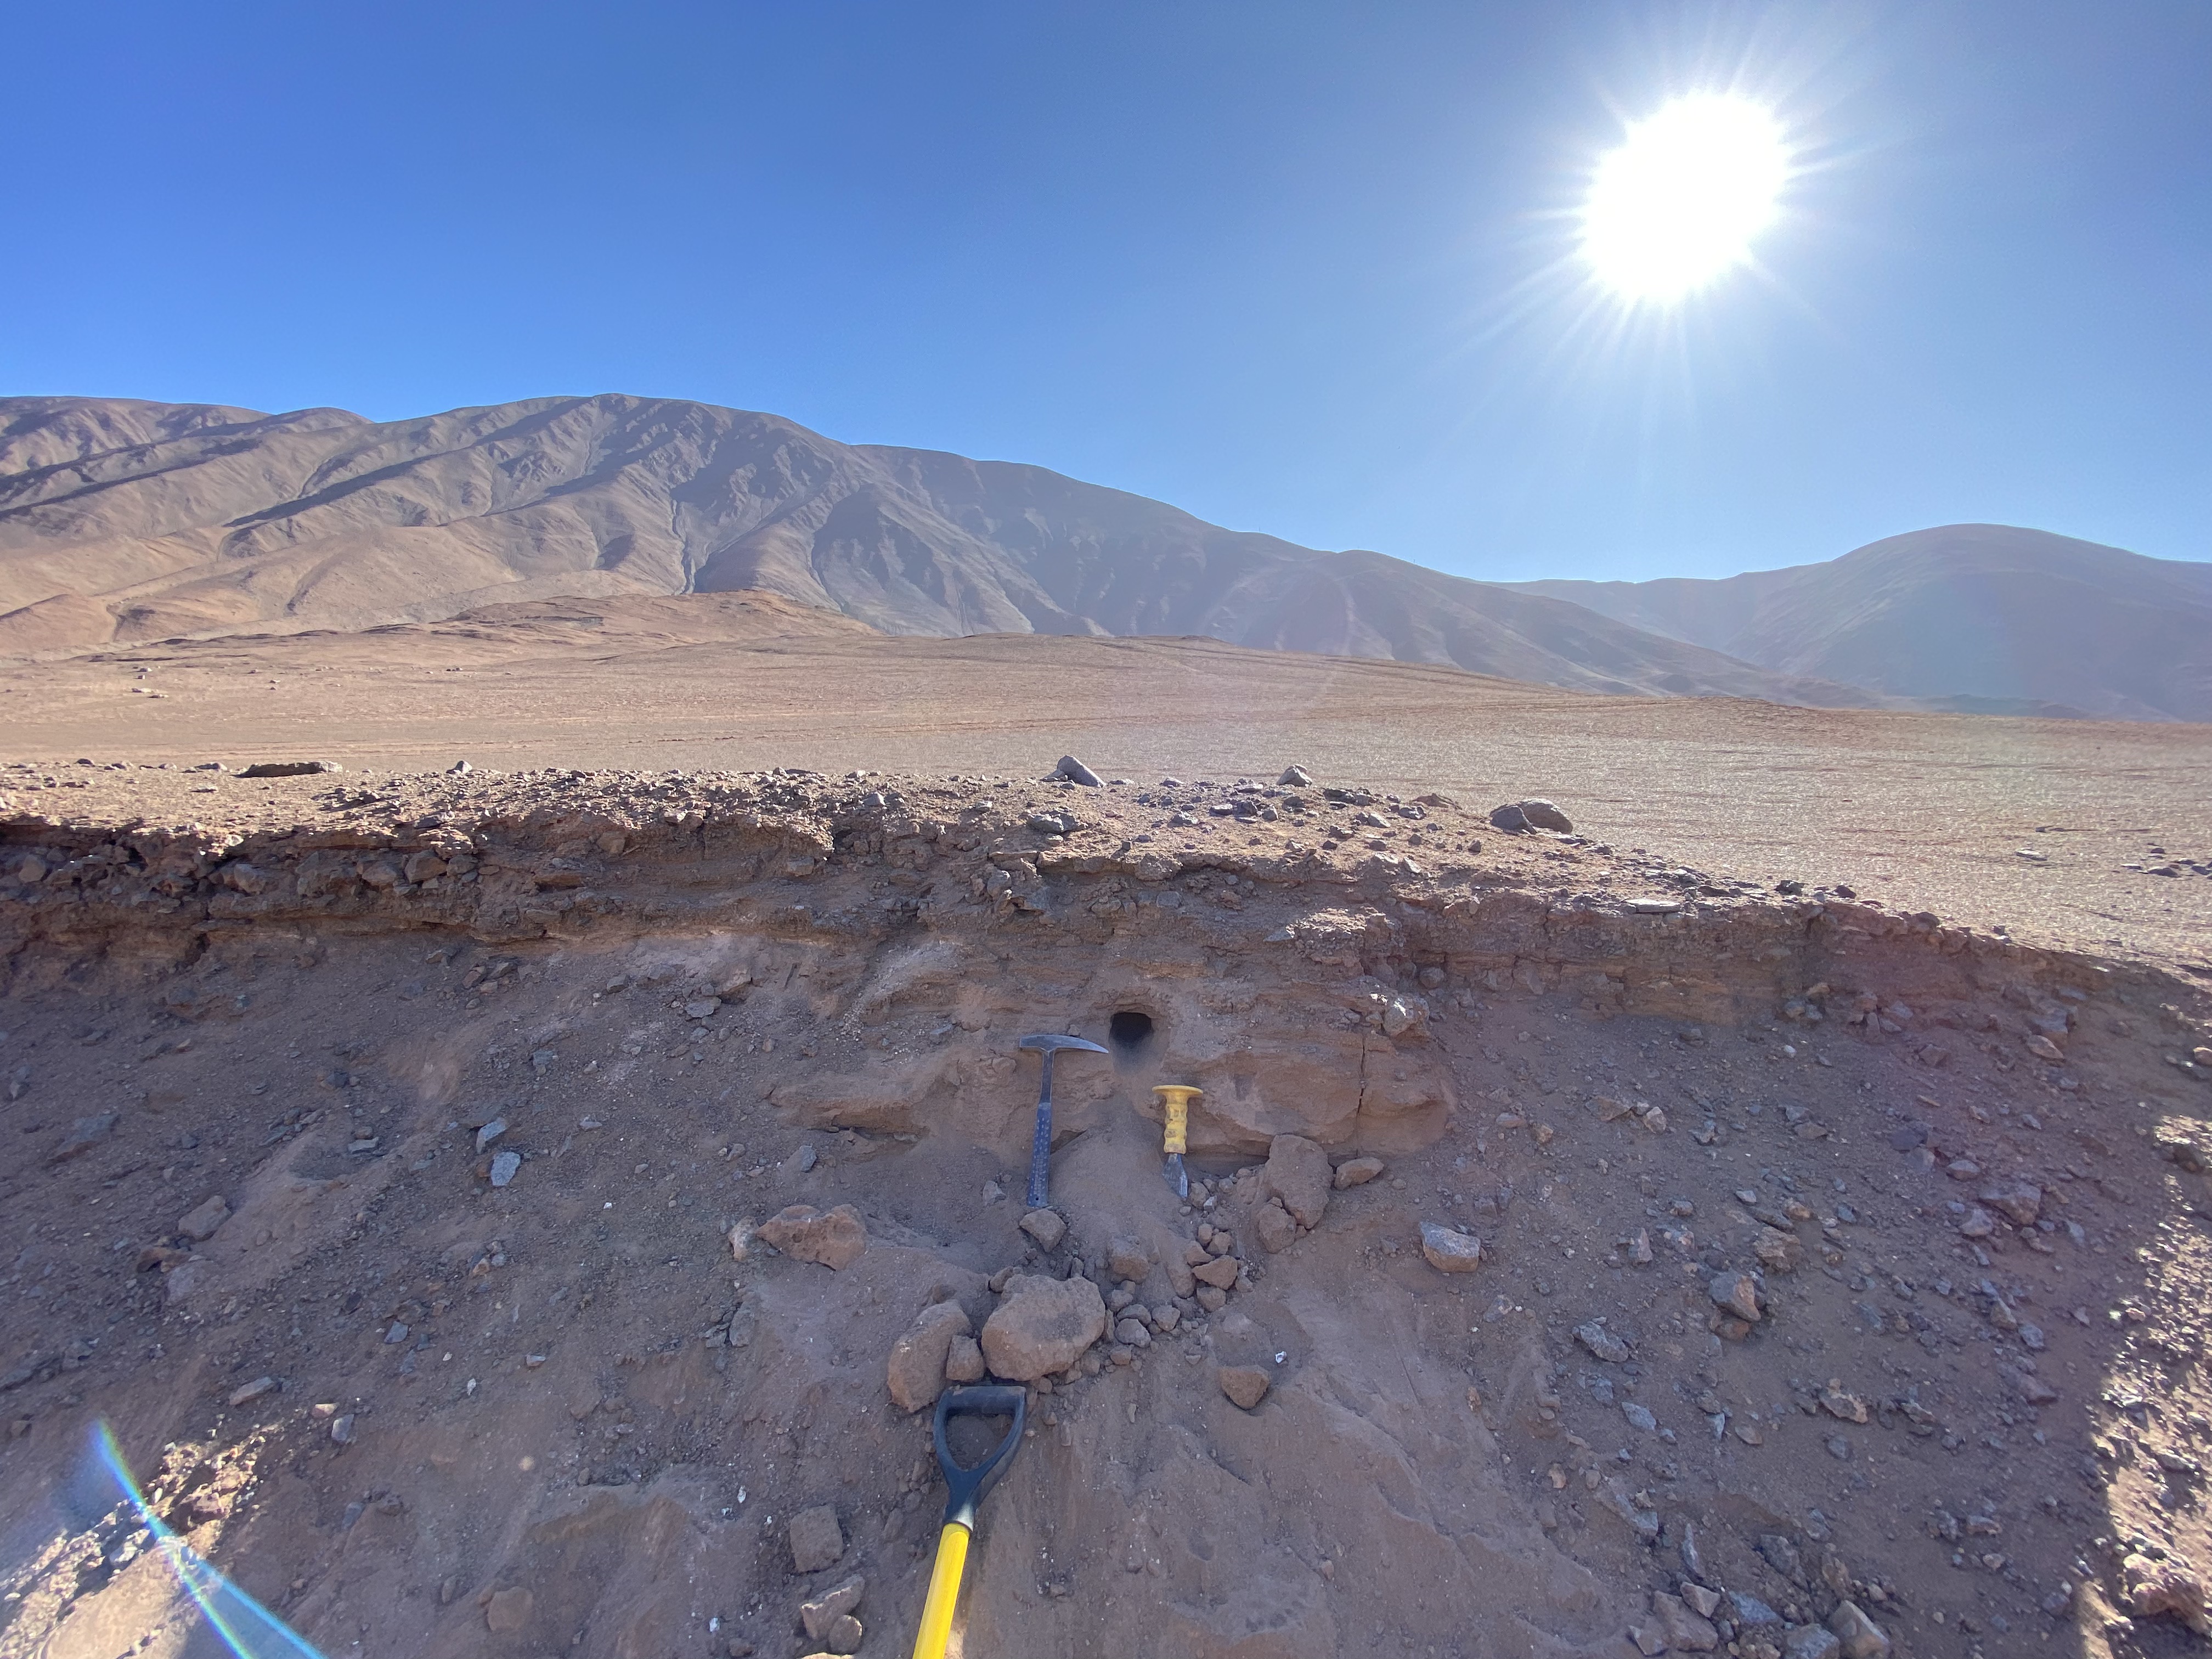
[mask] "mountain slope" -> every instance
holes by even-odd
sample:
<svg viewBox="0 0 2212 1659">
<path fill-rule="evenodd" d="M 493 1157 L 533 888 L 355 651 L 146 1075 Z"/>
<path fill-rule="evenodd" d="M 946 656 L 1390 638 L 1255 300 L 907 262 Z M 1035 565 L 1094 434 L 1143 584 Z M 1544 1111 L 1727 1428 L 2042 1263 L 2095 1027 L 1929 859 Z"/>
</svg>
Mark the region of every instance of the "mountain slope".
<svg viewBox="0 0 2212 1659">
<path fill-rule="evenodd" d="M 609 396 L 539 399 L 383 423 L 325 409 L 272 416 L 242 410 L 56 398 L 0 399 L 0 653 L 46 654 L 122 640 L 432 621 L 486 605 L 557 599 L 758 590 L 897 633 L 1194 634 L 1244 643 L 1439 663 L 1563 687 L 1621 693 L 1741 696 L 1824 705 L 1870 706 L 1885 701 L 1848 688 L 1768 671 L 1560 602 L 1445 575 L 1369 552 L 1327 553 L 1211 525 L 1164 504 L 1029 466 L 908 449 L 842 445 L 778 417 L 688 402 Z"/>
<path fill-rule="evenodd" d="M 1631 625 L 1723 652 L 1779 672 L 1839 680 L 1896 696 L 1944 701 L 1955 707 L 2055 703 L 2109 718 L 2212 720 L 2212 564 L 2158 560 L 2040 531 L 1995 525 L 1959 525 L 1912 532 L 1871 544 L 1832 562 L 1711 580 L 1674 579 L 1639 583 L 1547 580 L 1511 585 L 1520 591 L 1571 601 Z"/>
</svg>

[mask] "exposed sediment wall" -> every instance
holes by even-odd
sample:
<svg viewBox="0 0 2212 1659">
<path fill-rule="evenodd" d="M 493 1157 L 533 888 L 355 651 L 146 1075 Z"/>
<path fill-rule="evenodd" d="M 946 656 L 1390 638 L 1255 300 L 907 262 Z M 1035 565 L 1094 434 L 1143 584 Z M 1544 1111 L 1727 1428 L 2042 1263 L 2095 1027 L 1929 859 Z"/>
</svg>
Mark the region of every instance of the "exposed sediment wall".
<svg viewBox="0 0 2212 1659">
<path fill-rule="evenodd" d="M 1834 1020 L 1944 1064 L 1935 1027 L 2018 1043 L 2066 1025 L 2053 1000 L 2098 993 L 2153 1012 L 2197 994 L 2151 969 L 2051 951 L 1835 894 L 1781 897 L 1643 866 L 1576 837 L 1499 837 L 1438 796 L 1420 807 L 1421 854 L 1248 834 L 1170 848 L 1127 832 L 1125 791 L 1078 791 L 1042 816 L 972 781 L 833 784 L 807 774 L 730 779 L 538 773 L 496 781 L 410 780 L 403 789 L 326 791 L 324 827 L 103 826 L 19 816 L 6 823 L 0 865 L 0 942 L 11 985 L 163 978 L 180 1007 L 206 997 L 201 969 L 230 939 L 289 940 L 307 953 L 339 937 L 410 932 L 514 948 L 623 955 L 651 945 L 677 1003 L 714 997 L 797 1001 L 849 1041 L 773 1097 L 793 1120 L 883 1131 L 957 1130 L 987 1140 L 1006 1131 L 1005 1026 L 1039 1018 L 1087 1030 L 1118 1012 L 1115 1073 L 1072 1083 L 1066 1127 L 1080 1128 L 1085 1101 L 1128 1093 L 1144 1109 L 1153 1078 L 1196 1082 L 1207 1091 L 1192 1124 L 1194 1151 L 1255 1151 L 1289 1131 L 1339 1147 L 1425 1145 L 1441 1133 L 1456 1103 L 1430 1030 L 1494 997 L 1542 998 L 1593 1018 L 1647 1014 L 1698 1024 Z M 1623 897 L 1666 882 L 1679 898 Z M 1224 829 L 1261 827 L 1240 810 Z"/>
</svg>

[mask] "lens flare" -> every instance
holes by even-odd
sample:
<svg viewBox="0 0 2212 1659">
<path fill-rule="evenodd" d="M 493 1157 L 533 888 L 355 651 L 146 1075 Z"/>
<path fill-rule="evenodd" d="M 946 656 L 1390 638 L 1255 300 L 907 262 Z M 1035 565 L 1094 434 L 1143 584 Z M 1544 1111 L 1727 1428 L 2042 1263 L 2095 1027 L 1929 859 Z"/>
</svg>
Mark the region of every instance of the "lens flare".
<svg viewBox="0 0 2212 1659">
<path fill-rule="evenodd" d="M 1773 113 L 1740 97 L 1702 94 L 1677 99 L 1630 128 L 1623 143 L 1600 160 L 1583 215 L 1582 254 L 1601 283 L 1626 300 L 1655 303 L 1675 301 L 1748 260 L 1753 242 L 1774 221 L 1790 170 L 1789 148 Z"/>
<path fill-rule="evenodd" d="M 151 1547 L 161 1554 L 210 1624 L 239 1659 L 323 1659 L 314 1648 L 195 1553 L 153 1511 L 131 1475 L 111 1431 L 103 1421 L 94 1431 L 93 1455 L 113 1480 L 141 1523 L 151 1535 Z"/>
</svg>

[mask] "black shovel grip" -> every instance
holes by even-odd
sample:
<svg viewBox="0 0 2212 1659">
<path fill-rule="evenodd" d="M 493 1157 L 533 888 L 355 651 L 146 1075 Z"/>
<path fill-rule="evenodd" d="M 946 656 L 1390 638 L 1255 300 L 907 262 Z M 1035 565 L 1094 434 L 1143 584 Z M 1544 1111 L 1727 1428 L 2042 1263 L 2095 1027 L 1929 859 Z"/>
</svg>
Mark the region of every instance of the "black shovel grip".
<svg viewBox="0 0 2212 1659">
<path fill-rule="evenodd" d="M 935 1454 L 949 1488 L 944 1520 L 975 1528 L 976 1505 L 1006 1468 L 1022 1442 L 1026 1419 L 1027 1389 L 1018 1386 L 946 1388 L 937 1402 L 933 1434 Z M 946 1425 L 953 1415 L 1006 1416 L 1012 1416 L 1012 1426 L 996 1447 L 975 1466 L 963 1468 L 955 1461 L 946 1439 Z"/>
</svg>

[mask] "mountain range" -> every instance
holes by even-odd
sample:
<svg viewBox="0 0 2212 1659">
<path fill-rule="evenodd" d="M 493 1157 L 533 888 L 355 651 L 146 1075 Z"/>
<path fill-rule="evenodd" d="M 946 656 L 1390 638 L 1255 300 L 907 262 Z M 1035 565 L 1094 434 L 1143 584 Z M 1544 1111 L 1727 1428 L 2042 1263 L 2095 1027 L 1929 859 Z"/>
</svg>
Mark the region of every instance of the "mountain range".
<svg viewBox="0 0 2212 1659">
<path fill-rule="evenodd" d="M 691 402 L 611 395 L 531 400 L 380 423 L 332 408 L 272 415 L 226 406 L 57 397 L 0 398 L 0 654 L 51 657 L 163 638 L 425 623 L 534 600 L 760 592 L 896 634 L 954 636 L 980 633 L 1202 635 L 1254 647 L 1426 662 L 1570 689 L 1618 694 L 1741 696 L 1826 707 L 1942 706 L 2142 719 L 2212 720 L 2212 566 L 2163 562 L 2031 531 L 1964 526 L 1893 538 L 1826 563 L 1714 581 L 1482 583 L 1364 550 L 1325 551 L 1209 524 L 1166 504 L 1030 466 L 916 449 L 842 444 L 780 417 Z"/>
</svg>

